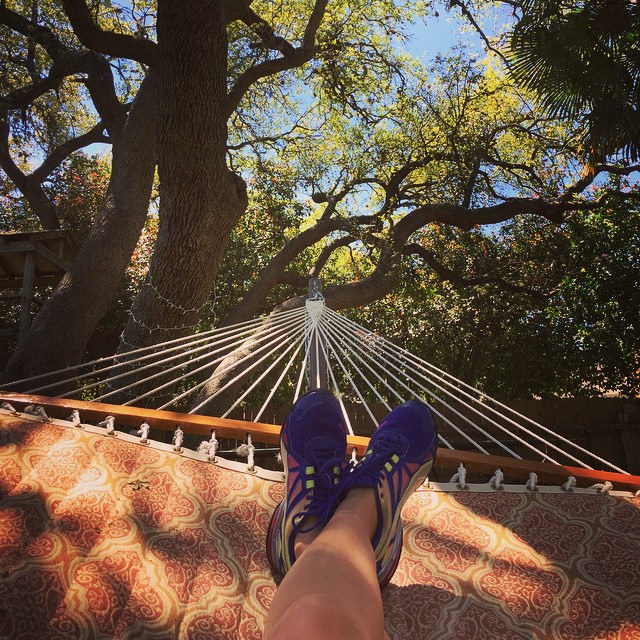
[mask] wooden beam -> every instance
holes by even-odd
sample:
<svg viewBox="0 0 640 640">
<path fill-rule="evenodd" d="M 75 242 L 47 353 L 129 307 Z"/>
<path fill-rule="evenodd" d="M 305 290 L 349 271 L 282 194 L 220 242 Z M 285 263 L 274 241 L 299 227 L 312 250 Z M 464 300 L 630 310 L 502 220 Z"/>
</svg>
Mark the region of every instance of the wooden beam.
<svg viewBox="0 0 640 640">
<path fill-rule="evenodd" d="M 57 267 L 64 273 L 67 271 L 70 265 L 55 253 L 40 243 L 38 241 L 35 245 L 35 249 L 36 253 L 53 264 L 56 268 Z"/>
<path fill-rule="evenodd" d="M 21 284 L 21 278 L 17 278 L 18 274 L 16 274 L 14 270 L 9 267 L 7 262 L 0 253 L 0 269 L 4 272 L 2 278 L 7 277 L 18 280 Z M 17 288 L 21 287 L 20 283 Z"/>
<path fill-rule="evenodd" d="M 20 300 L 21 304 L 18 337 L 18 345 L 22 345 L 31 321 L 31 304 L 33 293 L 33 287 L 35 264 L 35 254 L 31 252 L 24 253 L 24 261 L 22 293 Z"/>
<path fill-rule="evenodd" d="M 42 405 L 51 415 L 66 418 L 73 409 L 78 409 L 85 421 L 101 420 L 107 415 L 113 415 L 118 424 L 138 427 L 145 420 L 151 427 L 166 430 L 173 430 L 176 424 L 181 424 L 184 432 L 199 434 L 209 437 L 211 428 L 215 428 L 219 437 L 240 438 L 249 433 L 258 441 L 274 444 L 279 442 L 280 426 L 276 425 L 249 422 L 168 411 L 161 411 L 144 408 L 89 402 L 66 398 L 56 398 L 3 391 L 0 391 L 0 400 L 15 404 L 33 404 Z"/>
<path fill-rule="evenodd" d="M 249 432 L 257 442 L 277 444 L 279 439 L 280 426 L 276 425 L 149 409 L 89 402 L 66 398 L 54 398 L 4 391 L 0 391 L 0 400 L 16 405 L 25 404 L 42 405 L 52 416 L 65 417 L 74 409 L 78 409 L 85 421 L 100 421 L 107 415 L 115 416 L 116 423 L 138 427 L 144 420 L 154 428 L 172 431 L 179 423 L 185 432 L 198 434 L 208 437 L 211 429 L 215 427 L 218 437 L 243 438 Z M 455 470 L 462 461 L 469 471 L 491 474 L 499 467 L 507 478 L 528 478 L 529 472 L 536 472 L 540 482 L 563 483 L 570 475 L 576 478 L 578 486 L 588 486 L 595 483 L 609 481 L 618 489 L 640 490 L 640 476 L 541 462 L 521 460 L 503 456 L 488 455 L 476 452 L 438 448 L 435 466 Z M 349 453 L 355 446 L 359 454 L 364 453 L 369 441 L 369 437 L 349 436 L 347 440 Z"/>
<path fill-rule="evenodd" d="M 0 243 L 0 254 L 5 254 L 22 253 L 31 252 L 35 251 L 35 242 L 11 242 L 9 243 Z"/>
<path fill-rule="evenodd" d="M 35 277 L 33 282 L 34 286 L 55 286 L 60 282 L 62 273 L 57 275 L 41 276 Z M 0 290 L 22 289 L 22 277 L 14 277 L 16 278 L 0 279 Z"/>
<path fill-rule="evenodd" d="M 51 230 L 27 232 L 9 232 L 0 234 L 0 243 L 4 243 L 8 244 L 22 241 L 55 239 L 60 238 L 65 238 L 69 236 L 68 230 L 64 229 L 59 229 L 57 230 Z"/>
</svg>

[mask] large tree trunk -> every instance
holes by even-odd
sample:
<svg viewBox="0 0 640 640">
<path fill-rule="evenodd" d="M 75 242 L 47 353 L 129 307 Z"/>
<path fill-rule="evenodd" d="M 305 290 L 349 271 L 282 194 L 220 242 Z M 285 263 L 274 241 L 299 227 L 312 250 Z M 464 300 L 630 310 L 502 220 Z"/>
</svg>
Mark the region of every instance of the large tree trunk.
<svg viewBox="0 0 640 640">
<path fill-rule="evenodd" d="M 159 82 L 158 167 L 160 182 L 160 224 L 147 282 L 134 301 L 130 319 L 122 336 L 120 351 L 125 352 L 135 347 L 151 345 L 190 333 L 197 323 L 203 305 L 207 299 L 231 232 L 247 206 L 246 188 L 242 179 L 230 172 L 226 167 L 227 119 L 226 115 L 227 47 L 225 22 L 220 2 L 160 0 L 158 7 Z M 150 387 L 141 385 L 135 391 L 140 393 Z M 148 400 L 152 404 L 158 404 L 158 398 Z"/>
<path fill-rule="evenodd" d="M 11 357 L 3 377 L 8 381 L 61 368 L 81 361 L 88 341 L 96 327 L 116 296 L 147 215 L 156 162 L 155 135 L 157 78 L 155 72 L 149 72 L 139 90 L 121 135 L 113 146 L 112 173 L 104 204 L 88 237 L 83 244 L 69 271 L 35 318 L 23 344 Z"/>
</svg>

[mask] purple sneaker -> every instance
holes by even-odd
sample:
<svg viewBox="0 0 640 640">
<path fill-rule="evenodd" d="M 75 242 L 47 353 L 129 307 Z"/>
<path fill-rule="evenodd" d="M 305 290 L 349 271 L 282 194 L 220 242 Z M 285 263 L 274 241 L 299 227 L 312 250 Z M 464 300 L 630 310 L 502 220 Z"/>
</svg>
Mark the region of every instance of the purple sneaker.
<svg viewBox="0 0 640 640">
<path fill-rule="evenodd" d="M 404 504 L 415 488 L 424 482 L 432 467 L 436 451 L 437 431 L 430 410 L 423 402 L 412 400 L 396 407 L 378 427 L 372 436 L 366 453 L 343 482 L 343 489 L 348 490 L 355 487 L 371 487 L 375 489 L 378 518 L 378 524 L 372 539 L 379 583 L 381 588 L 389 582 L 398 565 L 402 548 L 402 530 L 401 511 Z"/>
<path fill-rule="evenodd" d="M 291 567 L 295 560 L 294 545 L 296 534 L 311 531 L 318 527 L 323 527 L 335 511 L 342 478 L 346 468 L 346 430 L 338 401 L 331 393 L 323 391 L 311 391 L 298 400 L 289 413 L 281 430 L 280 447 L 285 473 L 286 496 L 273 513 L 267 534 L 267 555 L 271 565 L 277 573 L 284 575 Z"/>
</svg>

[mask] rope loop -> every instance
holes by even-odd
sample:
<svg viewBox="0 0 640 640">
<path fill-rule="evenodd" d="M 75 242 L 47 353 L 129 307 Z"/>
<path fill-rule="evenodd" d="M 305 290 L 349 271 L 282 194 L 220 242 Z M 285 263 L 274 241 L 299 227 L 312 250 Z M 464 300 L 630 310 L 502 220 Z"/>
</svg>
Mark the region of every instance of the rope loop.
<svg viewBox="0 0 640 640">
<path fill-rule="evenodd" d="M 457 472 L 451 477 L 450 482 L 452 483 L 456 483 L 458 488 L 462 490 L 467 490 L 470 488 L 466 482 L 466 468 L 462 462 L 458 467 Z"/>
<path fill-rule="evenodd" d="M 83 427 L 81 423 L 81 420 L 79 410 L 76 409 L 75 408 L 67 419 L 70 422 L 76 427 L 82 429 Z"/>
<path fill-rule="evenodd" d="M 106 427 L 106 435 L 114 437 L 118 435 L 115 430 L 115 418 L 109 415 L 105 417 L 105 419 L 97 424 L 98 427 Z"/>
<path fill-rule="evenodd" d="M 613 489 L 612 483 L 608 481 L 603 482 L 605 483 L 596 483 L 589 488 L 595 489 L 598 493 L 606 495 Z"/>
<path fill-rule="evenodd" d="M 538 475 L 534 472 L 529 473 L 529 478 L 526 483 L 525 486 L 526 489 L 533 492 L 538 491 L 537 485 L 538 479 Z"/>
<path fill-rule="evenodd" d="M 145 421 L 140 426 L 138 433 L 140 437 L 140 443 L 144 444 L 148 444 L 148 438 L 150 429 L 150 425 Z"/>
<path fill-rule="evenodd" d="M 177 424 L 175 429 L 172 441 L 174 451 L 180 453 L 182 452 L 182 445 L 184 438 L 184 433 L 179 424 Z"/>
<path fill-rule="evenodd" d="M 500 468 L 497 468 L 494 474 L 491 478 L 489 482 L 490 487 L 497 491 L 500 491 L 504 489 L 503 480 L 504 482 L 504 475 Z"/>
<path fill-rule="evenodd" d="M 20 414 L 10 403 L 6 402 L 4 402 L 0 407 L 4 410 L 8 411 L 14 416 L 19 416 Z"/>
<path fill-rule="evenodd" d="M 255 447 L 252 442 L 251 434 L 247 432 L 247 442 L 240 445 L 236 448 L 236 454 L 240 456 L 247 457 L 247 471 L 254 473 L 255 471 L 255 463 L 254 461 Z"/>
</svg>

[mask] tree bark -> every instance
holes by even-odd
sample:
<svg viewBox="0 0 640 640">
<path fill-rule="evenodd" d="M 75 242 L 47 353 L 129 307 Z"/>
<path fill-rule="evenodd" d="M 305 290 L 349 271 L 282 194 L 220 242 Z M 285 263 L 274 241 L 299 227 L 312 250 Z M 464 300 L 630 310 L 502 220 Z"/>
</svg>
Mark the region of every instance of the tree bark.
<svg viewBox="0 0 640 640">
<path fill-rule="evenodd" d="M 157 80 L 155 72 L 149 72 L 142 83 L 118 141 L 113 144 L 112 172 L 105 201 L 90 234 L 82 246 L 77 257 L 57 288 L 34 319 L 24 344 L 14 353 L 7 366 L 4 377 L 8 381 L 58 369 L 81 361 L 88 341 L 96 327 L 116 296 L 147 215 L 156 162 L 155 140 L 156 100 Z"/>
<path fill-rule="evenodd" d="M 203 305 L 207 299 L 231 232 L 247 206 L 246 187 L 242 179 L 229 171 L 226 164 L 227 122 L 226 110 L 227 50 L 225 19 L 220 2 L 160 0 L 158 7 L 158 58 L 159 80 L 158 169 L 160 180 L 160 224 L 147 282 L 134 301 L 130 317 L 122 337 L 119 352 L 125 352 L 133 348 L 154 344 L 189 333 L 197 323 Z M 136 391 L 141 392 L 146 388 L 142 384 Z"/>
</svg>

